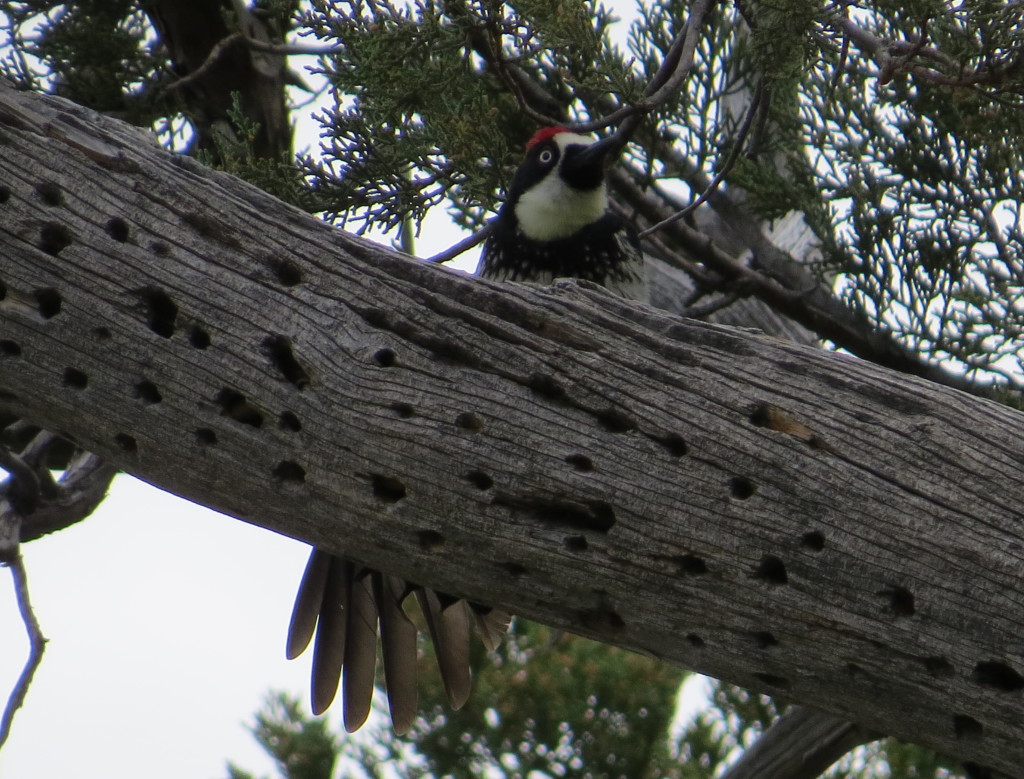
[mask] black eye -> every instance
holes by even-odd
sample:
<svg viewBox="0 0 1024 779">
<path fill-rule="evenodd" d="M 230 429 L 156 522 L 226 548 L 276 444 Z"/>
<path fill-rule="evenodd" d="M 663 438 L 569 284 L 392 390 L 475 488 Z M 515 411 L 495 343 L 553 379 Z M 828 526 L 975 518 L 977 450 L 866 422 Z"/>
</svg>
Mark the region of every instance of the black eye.
<svg viewBox="0 0 1024 779">
<path fill-rule="evenodd" d="M 543 150 L 539 155 L 538 160 L 543 164 L 547 164 L 551 162 L 554 157 L 554 153 L 550 150 Z"/>
</svg>

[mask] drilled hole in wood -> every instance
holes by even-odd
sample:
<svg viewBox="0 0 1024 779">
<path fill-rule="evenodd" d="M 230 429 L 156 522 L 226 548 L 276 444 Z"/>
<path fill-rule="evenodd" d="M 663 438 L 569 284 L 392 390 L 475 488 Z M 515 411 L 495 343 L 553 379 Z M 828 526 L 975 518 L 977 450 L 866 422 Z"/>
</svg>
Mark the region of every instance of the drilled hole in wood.
<svg viewBox="0 0 1024 779">
<path fill-rule="evenodd" d="M 915 611 L 915 599 L 913 593 L 907 588 L 902 586 L 892 585 L 878 592 L 877 595 L 888 599 L 888 605 L 894 615 L 898 617 L 909 617 L 914 615 Z"/>
<path fill-rule="evenodd" d="M 507 562 L 503 564 L 504 571 L 515 578 L 519 578 L 527 573 L 528 569 L 524 566 L 518 563 L 512 562 Z"/>
<path fill-rule="evenodd" d="M 411 404 L 403 402 L 396 402 L 391 404 L 389 408 L 399 417 L 403 419 L 407 419 L 413 417 L 415 414 L 415 409 Z"/>
<path fill-rule="evenodd" d="M 112 217 L 105 223 L 105 230 L 110 237 L 118 242 L 126 242 L 130 234 L 130 229 L 128 223 L 123 219 L 119 217 Z"/>
<path fill-rule="evenodd" d="M 262 348 L 269 358 L 273 366 L 281 373 L 285 380 L 301 390 L 308 386 L 310 382 L 310 377 L 294 355 L 289 337 L 274 334 L 265 338 L 262 343 Z"/>
<path fill-rule="evenodd" d="M 8 289 L 6 284 L 0 279 L 0 300 L 7 298 Z"/>
<path fill-rule="evenodd" d="M 200 445 L 207 446 L 211 446 L 217 444 L 217 437 L 215 431 L 209 428 L 196 428 L 195 433 L 196 440 Z"/>
<path fill-rule="evenodd" d="M 977 720 L 967 715 L 962 714 L 958 714 L 953 717 L 953 726 L 955 737 L 959 740 L 980 740 L 984 734 L 984 730 L 982 724 Z"/>
<path fill-rule="evenodd" d="M 216 397 L 215 401 L 221 409 L 220 414 L 242 424 L 258 428 L 263 425 L 263 414 L 246 399 L 244 395 L 231 388 L 223 388 Z"/>
<path fill-rule="evenodd" d="M 586 550 L 589 545 L 586 538 L 583 536 L 578 535 L 576 536 L 568 536 L 563 539 L 563 545 L 570 551 L 581 552 Z"/>
<path fill-rule="evenodd" d="M 8 187 L 4 186 L 0 186 L 0 204 L 4 204 L 9 200 L 11 195 L 11 191 Z"/>
<path fill-rule="evenodd" d="M 778 645 L 779 641 L 772 633 L 765 631 L 757 631 L 752 634 L 755 644 L 762 649 L 766 649 Z"/>
<path fill-rule="evenodd" d="M 924 658 L 923 662 L 926 669 L 931 675 L 940 678 L 944 678 L 953 676 L 955 672 L 954 667 L 950 661 L 943 657 L 939 656 Z"/>
<path fill-rule="evenodd" d="M 53 288 L 41 288 L 34 291 L 34 297 L 36 298 L 38 310 L 43 319 L 51 319 L 61 312 L 62 304 L 62 298 L 59 292 Z"/>
<path fill-rule="evenodd" d="M 433 356 L 446 363 L 474 367 L 479 366 L 479 359 L 474 353 L 457 341 L 441 338 L 432 337 L 423 340 L 421 344 L 429 348 Z"/>
<path fill-rule="evenodd" d="M 455 424 L 459 427 L 470 432 L 477 433 L 484 429 L 484 425 L 481 419 L 470 412 L 463 412 L 456 417 Z"/>
<path fill-rule="evenodd" d="M 189 330 L 188 339 L 191 346 L 198 349 L 205 349 L 209 347 L 211 342 L 210 336 L 206 330 L 198 326 L 194 326 Z"/>
<path fill-rule="evenodd" d="M 734 476 L 730 481 L 730 490 L 732 497 L 738 500 L 747 500 L 756 492 L 756 485 L 748 477 L 742 476 Z"/>
<path fill-rule="evenodd" d="M 975 683 L 1007 692 L 1014 692 L 1024 689 L 1024 677 L 1007 664 L 999 661 L 983 661 L 976 664 L 971 678 Z"/>
<path fill-rule="evenodd" d="M 390 367 L 395 364 L 396 358 L 394 351 L 388 348 L 383 348 L 376 351 L 373 355 L 372 360 L 378 365 L 382 367 Z"/>
<path fill-rule="evenodd" d="M 572 454 L 565 457 L 565 461 L 574 467 L 576 471 L 585 472 L 590 472 L 594 470 L 594 465 L 592 460 L 587 456 L 580 454 Z"/>
<path fill-rule="evenodd" d="M 535 373 L 528 377 L 526 384 L 528 388 L 539 395 L 551 400 L 560 401 L 564 400 L 567 394 L 565 390 L 553 376 L 547 374 Z"/>
<path fill-rule="evenodd" d="M 785 677 L 765 672 L 758 672 L 753 674 L 754 677 L 765 684 L 778 689 L 785 690 L 790 688 L 790 681 Z"/>
<path fill-rule="evenodd" d="M 0 356 L 7 357 L 17 357 L 21 355 L 22 351 L 20 345 L 16 342 L 12 340 L 0 340 Z"/>
<path fill-rule="evenodd" d="M 485 472 L 480 470 L 471 470 L 465 474 L 465 479 L 478 489 L 483 490 L 490 489 L 493 485 L 493 478 Z"/>
<path fill-rule="evenodd" d="M 133 395 L 146 404 L 156 404 L 162 402 L 162 396 L 158 388 L 152 381 L 144 380 L 135 384 L 133 388 Z"/>
<path fill-rule="evenodd" d="M 272 260 L 269 265 L 277 280 L 282 286 L 289 287 L 293 287 L 299 285 L 304 280 L 299 266 L 291 260 L 287 259 L 281 260 Z"/>
<path fill-rule="evenodd" d="M 301 421 L 296 414 L 290 411 L 286 411 L 279 414 L 278 425 L 281 430 L 292 432 L 297 432 L 301 431 L 302 427 Z"/>
<path fill-rule="evenodd" d="M 140 296 L 146 308 L 147 325 L 151 331 L 164 338 L 170 338 L 174 332 L 178 310 L 177 306 L 167 293 L 158 288 L 150 287 L 140 290 Z"/>
<path fill-rule="evenodd" d="M 614 526 L 617 520 L 614 508 L 608 503 L 604 501 L 582 499 L 578 500 L 514 495 L 499 495 L 495 497 L 494 505 L 504 505 L 517 512 L 521 511 L 530 513 L 536 521 L 555 528 L 576 531 L 592 531 L 607 534 Z"/>
<path fill-rule="evenodd" d="M 755 407 L 749 417 L 749 422 L 753 425 L 759 427 L 764 427 L 768 426 L 771 420 L 772 408 L 769 404 L 762 403 Z"/>
<path fill-rule="evenodd" d="M 698 556 L 691 554 L 686 554 L 674 558 L 677 568 L 677 573 L 683 575 L 701 575 L 707 573 L 708 569 L 705 560 Z"/>
<path fill-rule="evenodd" d="M 667 433 L 662 435 L 651 435 L 650 438 L 665 448 L 669 455 L 677 458 L 685 456 L 688 452 L 688 447 L 683 437 L 676 433 Z"/>
<path fill-rule="evenodd" d="M 625 630 L 626 624 L 620 615 L 614 610 L 607 608 L 602 608 L 580 613 L 580 621 L 586 626 L 597 631 L 615 633 L 620 633 Z"/>
<path fill-rule="evenodd" d="M 386 503 L 396 503 L 406 497 L 406 489 L 403 483 L 396 478 L 377 474 L 371 474 L 371 481 L 372 491 L 375 498 Z"/>
<path fill-rule="evenodd" d="M 82 371 L 72 367 L 66 367 L 63 373 L 63 385 L 73 389 L 80 390 L 85 389 L 88 383 L 88 376 Z"/>
<path fill-rule="evenodd" d="M 156 255 L 160 257 L 169 256 L 171 253 L 171 249 L 169 245 L 162 241 L 152 241 L 149 246 L 150 250 Z"/>
<path fill-rule="evenodd" d="M 104 341 L 112 338 L 111 332 L 108 328 L 100 326 L 101 327 L 96 327 L 91 330 L 93 337 L 100 341 Z"/>
<path fill-rule="evenodd" d="M 805 547 L 813 551 L 820 551 L 824 549 L 825 543 L 825 536 L 823 532 L 816 530 L 802 534 L 801 538 L 801 544 Z"/>
<path fill-rule="evenodd" d="M 696 648 L 702 648 L 705 644 L 705 640 L 697 634 L 693 633 L 688 633 L 685 638 L 692 646 Z"/>
<path fill-rule="evenodd" d="M 304 484 L 306 473 L 304 468 L 296 462 L 291 460 L 285 460 L 280 462 L 273 468 L 272 473 L 273 478 L 280 482 L 290 484 Z"/>
<path fill-rule="evenodd" d="M 221 221 L 212 217 L 208 212 L 191 212 L 179 213 L 183 221 L 203 237 L 213 239 L 228 245 L 238 245 L 233 236 L 225 229 L 227 225 Z"/>
<path fill-rule="evenodd" d="M 45 205 L 53 207 L 62 205 L 64 200 L 61 186 L 57 182 L 49 181 L 45 181 L 35 185 L 35 191 L 39 198 Z"/>
<path fill-rule="evenodd" d="M 46 223 L 41 227 L 37 247 L 44 252 L 52 256 L 58 256 L 60 252 L 73 242 L 72 234 L 65 226 L 58 223 Z"/>
<path fill-rule="evenodd" d="M 628 415 L 620 410 L 615 408 L 609 408 L 595 413 L 596 418 L 603 428 L 609 432 L 614 433 L 626 433 L 635 430 L 637 426 L 636 422 Z"/>
<path fill-rule="evenodd" d="M 781 559 L 773 555 L 764 555 L 753 575 L 754 578 L 763 580 L 772 585 L 785 585 L 788 581 L 788 576 L 785 564 Z"/>
<path fill-rule="evenodd" d="M 426 551 L 436 552 L 442 550 L 445 545 L 445 539 L 443 535 L 433 530 L 424 529 L 417 532 L 417 538 L 420 548 Z"/>
<path fill-rule="evenodd" d="M 120 449 L 127 453 L 133 453 L 137 452 L 137 444 L 136 440 L 133 436 L 123 433 L 118 433 L 114 438 L 115 442 Z"/>
</svg>

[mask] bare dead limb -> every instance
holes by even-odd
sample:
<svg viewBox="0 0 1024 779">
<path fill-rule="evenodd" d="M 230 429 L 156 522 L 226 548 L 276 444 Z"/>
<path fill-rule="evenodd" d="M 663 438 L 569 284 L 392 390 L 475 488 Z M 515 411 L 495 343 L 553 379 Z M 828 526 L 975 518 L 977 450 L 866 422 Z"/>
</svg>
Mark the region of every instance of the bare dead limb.
<svg viewBox="0 0 1024 779">
<path fill-rule="evenodd" d="M 765 97 L 765 86 L 763 80 L 758 84 L 750 104 L 736 135 L 728 155 L 716 174 L 697 198 L 685 207 L 642 231 L 639 237 L 644 238 L 683 218 L 694 211 L 711 197 L 734 166 L 749 135 L 755 118 L 759 112 Z"/>
<path fill-rule="evenodd" d="M 51 497 L 47 497 L 32 514 L 22 517 L 20 539 L 22 543 L 34 540 L 46 534 L 63 529 L 88 517 L 102 501 L 118 469 L 94 454 L 82 452 L 73 459 L 57 484 L 58 492 Z"/>
<path fill-rule="evenodd" d="M 0 563 L 8 566 L 12 574 L 18 606 L 29 641 L 29 653 L 22 671 L 9 696 L 0 721 L 0 748 L 8 738 L 15 713 L 23 704 L 35 673 L 41 662 L 46 642 L 31 605 L 26 573 L 19 544 L 63 528 L 89 516 L 104 497 L 116 470 L 96 455 L 80 452 L 69 462 L 59 482 L 54 481 L 45 463 L 48 449 L 60 439 L 46 430 L 39 430 L 17 454 L 5 446 L 0 446 L 0 466 L 9 474 L 3 485 L 3 499 L 0 503 Z M 25 428 L 20 421 L 7 428 Z"/>
<path fill-rule="evenodd" d="M 999 86 L 1006 79 L 1009 68 L 1013 66 L 1012 61 L 1000 67 L 966 69 L 954 59 L 940 50 L 926 45 L 924 35 L 917 41 L 893 41 L 881 39 L 849 18 L 836 19 L 834 23 L 857 48 L 872 59 L 879 67 L 878 80 L 884 84 L 900 73 L 906 73 L 932 84 L 957 87 L 980 86 Z M 955 75 L 947 74 L 938 68 L 941 67 L 958 71 Z M 922 60 L 929 60 L 934 66 L 919 64 Z"/>
<path fill-rule="evenodd" d="M 22 706 L 35 673 L 42 659 L 46 641 L 31 605 L 25 568 L 20 554 L 16 554 L 7 564 L 12 574 L 18 606 L 29 640 L 29 654 L 24 667 L 8 699 L 0 721 L 0 749 L 5 744 L 9 735 L 15 712 Z"/>
</svg>

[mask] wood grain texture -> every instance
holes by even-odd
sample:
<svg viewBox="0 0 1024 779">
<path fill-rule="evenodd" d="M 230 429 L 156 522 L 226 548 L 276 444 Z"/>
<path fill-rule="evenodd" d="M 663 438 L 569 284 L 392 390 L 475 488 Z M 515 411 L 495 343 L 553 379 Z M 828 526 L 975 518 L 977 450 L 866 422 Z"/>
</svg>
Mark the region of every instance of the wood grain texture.
<svg viewBox="0 0 1024 779">
<path fill-rule="evenodd" d="M 0 88 L 0 406 L 74 440 L 143 479 L 213 508 L 415 582 L 665 659 L 1019 776 L 1024 762 L 1024 533 L 1022 529 L 1024 418 L 1005 407 L 844 357 L 629 305 L 594 289 L 563 282 L 544 289 L 484 282 L 423 264 L 339 232 L 235 180 L 159 150 L 138 132 L 62 101 Z"/>
</svg>

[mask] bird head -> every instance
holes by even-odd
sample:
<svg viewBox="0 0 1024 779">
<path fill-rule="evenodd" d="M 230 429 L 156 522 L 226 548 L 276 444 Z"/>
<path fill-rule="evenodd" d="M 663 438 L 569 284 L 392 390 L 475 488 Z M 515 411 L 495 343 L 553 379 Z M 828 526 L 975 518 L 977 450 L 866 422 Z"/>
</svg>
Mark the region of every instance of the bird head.
<svg viewBox="0 0 1024 779">
<path fill-rule="evenodd" d="M 528 238 L 538 241 L 550 241 L 566 238 L 601 218 L 609 207 L 605 181 L 605 165 L 609 152 L 617 150 L 620 145 L 614 135 L 600 140 L 559 127 L 549 127 L 536 132 L 528 143 L 525 159 L 517 171 L 510 190 L 508 203 L 514 211 L 519 230 Z"/>
</svg>

